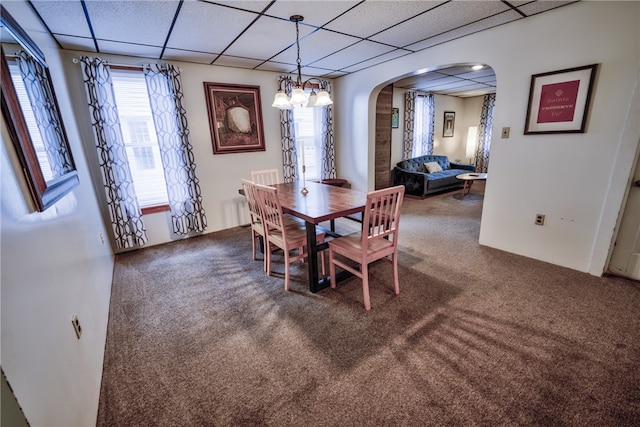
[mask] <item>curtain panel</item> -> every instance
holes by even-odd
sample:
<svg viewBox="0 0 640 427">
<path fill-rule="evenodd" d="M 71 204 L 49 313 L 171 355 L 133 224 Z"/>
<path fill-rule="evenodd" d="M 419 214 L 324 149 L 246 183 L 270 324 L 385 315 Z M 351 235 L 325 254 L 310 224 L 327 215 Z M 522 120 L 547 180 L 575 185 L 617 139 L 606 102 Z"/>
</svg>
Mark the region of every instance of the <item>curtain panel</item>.
<svg viewBox="0 0 640 427">
<path fill-rule="evenodd" d="M 478 129 L 475 160 L 476 171 L 484 173 L 488 171 L 493 122 L 493 116 L 495 104 L 496 94 L 488 94 L 484 96 L 480 123 Z"/>
<path fill-rule="evenodd" d="M 413 157 L 414 136 L 415 120 L 415 100 L 417 93 L 412 91 L 406 91 L 404 99 L 404 118 L 403 141 L 403 160 L 405 160 Z"/>
<path fill-rule="evenodd" d="M 283 161 L 283 172 L 284 182 L 292 182 L 296 181 L 297 173 L 297 151 L 295 145 L 295 130 L 293 113 L 293 109 L 280 109 L 280 120 L 281 138 Z M 280 76 L 278 83 L 278 87 L 284 86 L 284 90 L 286 94 L 290 95 L 293 89 L 293 82 L 285 76 Z"/>
<path fill-rule="evenodd" d="M 333 123 L 333 108 L 331 104 L 327 106 L 322 107 L 322 138 L 321 161 L 322 166 L 321 175 L 321 179 L 327 179 L 336 178 L 336 165 Z M 328 93 L 332 98 L 332 90 L 331 83 L 327 81 L 322 81 Z"/>
<path fill-rule="evenodd" d="M 116 106 L 109 68 L 105 61 L 98 58 L 82 57 L 80 61 L 82 66 L 83 76 L 87 95 L 99 162 L 108 208 L 116 245 L 120 250 L 144 245 L 148 240 L 140 208 L 137 199 L 125 150 L 125 146 Z"/>
<path fill-rule="evenodd" d="M 191 232 L 202 232 L 207 228 L 207 222 L 199 182 L 197 177 L 192 145 L 190 141 L 179 69 L 171 64 L 151 64 L 143 67 L 145 77 L 162 160 L 170 208 L 172 229 L 175 234 L 185 235 Z"/>
</svg>

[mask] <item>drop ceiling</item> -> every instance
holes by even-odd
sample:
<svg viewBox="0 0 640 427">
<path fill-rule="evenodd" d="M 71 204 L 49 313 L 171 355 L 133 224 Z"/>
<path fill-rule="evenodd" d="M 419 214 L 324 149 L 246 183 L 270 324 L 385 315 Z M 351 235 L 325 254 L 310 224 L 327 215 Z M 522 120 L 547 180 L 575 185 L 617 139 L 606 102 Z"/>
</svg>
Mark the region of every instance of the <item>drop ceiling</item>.
<svg viewBox="0 0 640 427">
<path fill-rule="evenodd" d="M 124 1 L 92 0 L 30 0 L 31 4 L 61 48 L 96 54 L 112 54 L 141 57 L 155 60 L 178 61 L 287 73 L 296 73 L 296 25 L 288 19 L 295 14 L 305 16 L 299 26 L 302 75 L 329 78 L 336 78 L 462 37 L 569 5 L 576 1 L 458 1 L 385 1 L 287 1 L 131 0 Z M 489 67 L 475 74 L 470 73 L 466 63 L 403 80 L 397 86 L 458 96 L 474 96 L 495 91 L 495 76 Z"/>
</svg>

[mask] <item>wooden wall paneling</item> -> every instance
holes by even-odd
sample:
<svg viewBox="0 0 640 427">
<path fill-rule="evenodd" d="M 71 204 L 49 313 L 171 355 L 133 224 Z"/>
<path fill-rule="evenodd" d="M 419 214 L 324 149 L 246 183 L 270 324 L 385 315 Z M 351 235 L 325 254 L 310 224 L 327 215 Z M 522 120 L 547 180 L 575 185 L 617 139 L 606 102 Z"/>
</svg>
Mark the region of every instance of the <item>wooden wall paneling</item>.
<svg viewBox="0 0 640 427">
<path fill-rule="evenodd" d="M 381 90 L 377 98 L 376 111 L 376 128 L 375 135 L 376 139 L 375 150 L 375 190 L 385 188 L 390 186 L 391 179 L 391 133 L 392 129 L 391 124 L 391 114 L 393 95 L 393 85 L 390 84 Z"/>
</svg>

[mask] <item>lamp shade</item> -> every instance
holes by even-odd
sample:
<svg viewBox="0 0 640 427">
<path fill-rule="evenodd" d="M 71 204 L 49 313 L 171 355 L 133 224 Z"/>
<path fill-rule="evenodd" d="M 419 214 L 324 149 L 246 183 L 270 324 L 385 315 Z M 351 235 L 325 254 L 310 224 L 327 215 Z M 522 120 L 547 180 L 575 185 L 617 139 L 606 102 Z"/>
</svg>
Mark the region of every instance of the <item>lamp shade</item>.
<svg viewBox="0 0 640 427">
<path fill-rule="evenodd" d="M 301 87 L 296 87 L 293 91 L 291 97 L 289 101 L 292 105 L 297 106 L 302 106 L 306 105 L 307 101 L 307 97 L 304 91 Z"/>
<path fill-rule="evenodd" d="M 292 106 L 287 96 L 283 91 L 279 90 L 276 94 L 272 106 L 281 109 L 290 109 Z"/>
<path fill-rule="evenodd" d="M 324 106 L 333 104 L 333 102 L 330 97 L 327 91 L 323 90 L 321 90 L 317 95 L 317 97 L 314 106 Z"/>
</svg>

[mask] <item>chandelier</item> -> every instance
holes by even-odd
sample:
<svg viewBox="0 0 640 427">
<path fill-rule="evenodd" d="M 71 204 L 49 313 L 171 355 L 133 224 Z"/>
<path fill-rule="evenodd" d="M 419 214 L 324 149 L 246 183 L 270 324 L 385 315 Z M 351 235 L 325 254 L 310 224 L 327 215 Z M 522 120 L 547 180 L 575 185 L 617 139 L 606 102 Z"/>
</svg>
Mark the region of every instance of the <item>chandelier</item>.
<svg viewBox="0 0 640 427">
<path fill-rule="evenodd" d="M 280 86 L 275 96 L 272 106 L 281 109 L 290 109 L 296 106 L 317 107 L 329 105 L 333 104 L 324 82 L 316 78 L 310 78 L 302 83 L 301 70 L 301 65 L 299 39 L 299 22 L 303 21 L 304 17 L 300 15 L 292 15 L 289 19 L 295 23 L 296 27 L 297 65 L 297 80 L 294 82 L 292 78 L 288 76 L 280 80 Z M 283 88 L 286 82 L 290 82 L 294 87 L 290 98 L 288 97 Z M 305 92 L 305 88 L 308 84 L 311 88 L 311 92 L 308 98 Z M 312 83 L 317 82 L 317 86 L 320 90 L 317 94 Z"/>
</svg>

